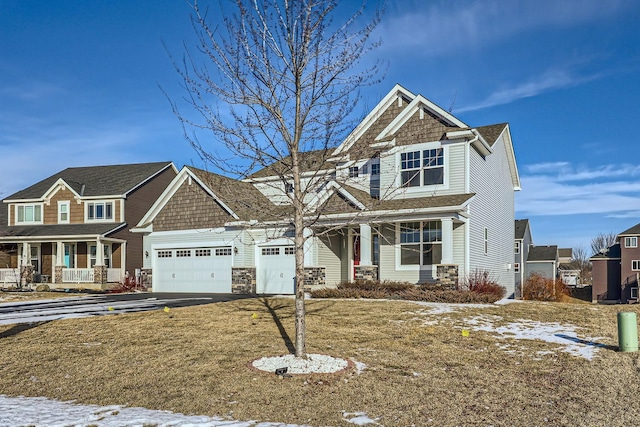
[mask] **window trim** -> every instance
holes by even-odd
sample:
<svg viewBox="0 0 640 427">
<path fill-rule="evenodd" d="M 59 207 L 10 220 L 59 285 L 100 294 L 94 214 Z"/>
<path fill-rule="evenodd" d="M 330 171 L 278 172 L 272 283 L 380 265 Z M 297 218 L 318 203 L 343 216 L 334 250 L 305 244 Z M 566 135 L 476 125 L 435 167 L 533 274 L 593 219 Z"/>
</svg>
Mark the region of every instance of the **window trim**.
<svg viewBox="0 0 640 427">
<path fill-rule="evenodd" d="M 487 255 L 488 255 L 489 244 L 488 227 L 484 227 L 483 236 L 483 246 L 484 254 Z"/>
<path fill-rule="evenodd" d="M 640 271 L 640 260 L 632 260 L 631 263 L 631 270 L 634 271 Z"/>
<path fill-rule="evenodd" d="M 70 222 L 70 201 L 59 201 L 57 202 L 58 208 L 58 223 L 61 224 L 69 224 Z M 66 213 L 67 218 L 64 221 L 62 218 L 62 213 Z M 66 212 L 62 212 L 61 208 L 64 207 L 62 206 L 66 207 Z"/>
<path fill-rule="evenodd" d="M 371 164 L 370 171 L 370 175 L 373 176 L 379 176 L 380 174 L 380 163 L 378 162 L 374 162 L 372 163 Z"/>
<path fill-rule="evenodd" d="M 514 263 L 514 273 L 518 273 L 519 275 L 520 271 L 520 263 Z"/>
<path fill-rule="evenodd" d="M 625 237 L 625 248 L 636 248 L 637 246 L 637 236 L 628 236 L 630 237 Z"/>
<path fill-rule="evenodd" d="M 357 166 L 350 166 L 348 170 L 348 177 L 351 178 L 355 178 L 359 177 L 359 171 L 361 169 Z"/>
<path fill-rule="evenodd" d="M 423 261 L 424 249 L 423 245 L 428 244 L 435 245 L 440 245 L 442 251 L 443 240 L 442 237 L 442 219 L 432 219 L 432 220 L 395 222 L 396 243 L 395 248 L 395 258 L 396 270 L 410 270 L 431 269 L 436 265 L 441 264 L 442 260 L 440 262 L 432 264 L 424 264 Z M 408 223 L 420 223 L 419 232 L 419 242 L 411 242 L 401 243 L 402 237 L 401 233 L 403 229 L 401 225 Z M 419 264 L 402 264 L 402 245 L 419 245 Z M 440 224 L 439 240 L 428 241 L 424 241 L 424 225 L 431 222 L 436 222 Z"/>
<path fill-rule="evenodd" d="M 96 265 L 97 261 L 97 244 L 88 244 L 87 247 L 87 252 L 88 264 L 92 269 Z M 112 264 L 112 251 L 111 244 L 103 243 L 103 247 L 104 257 L 103 255 L 104 264 L 102 264 L 108 268 L 111 268 Z M 92 254 L 92 249 L 95 248 L 95 255 Z"/>
<path fill-rule="evenodd" d="M 112 200 L 94 200 L 85 202 L 85 222 L 115 222 L 116 215 L 115 214 L 115 202 Z M 96 214 L 96 205 L 103 205 L 103 218 L 95 218 Z M 106 216 L 107 212 L 107 205 L 111 205 L 110 211 L 111 217 L 109 218 Z M 90 218 L 90 211 L 92 207 L 93 213 L 94 218 Z"/>
<path fill-rule="evenodd" d="M 422 143 L 404 147 L 403 151 L 398 151 L 395 156 L 397 174 L 396 175 L 396 187 L 401 189 L 406 192 L 417 192 L 432 191 L 435 189 L 441 189 L 445 190 L 449 188 L 449 179 L 448 175 L 449 169 L 448 160 L 450 155 L 449 150 L 449 146 L 443 144 L 439 141 Z M 435 149 L 442 149 L 443 162 L 442 166 L 443 170 L 443 180 L 442 184 L 436 184 L 424 185 L 424 171 L 431 168 L 424 168 L 424 151 Z M 402 182 L 402 154 L 411 152 L 419 152 L 420 168 L 406 169 L 419 172 L 420 178 L 420 185 L 412 186 L 405 186 Z"/>
<path fill-rule="evenodd" d="M 521 243 L 518 239 L 517 241 L 516 239 L 514 249 L 515 254 L 520 254 L 521 247 Z"/>
<path fill-rule="evenodd" d="M 15 224 L 20 225 L 43 224 L 43 218 L 44 210 L 43 203 L 31 203 L 27 204 L 15 204 Z M 24 209 L 28 207 L 33 208 L 33 215 L 34 221 L 28 221 L 24 220 L 25 214 Z M 40 220 L 35 220 L 36 215 L 36 208 L 39 208 L 40 214 Z M 19 213 L 21 207 L 23 211 L 23 220 L 19 221 L 20 216 Z"/>
</svg>

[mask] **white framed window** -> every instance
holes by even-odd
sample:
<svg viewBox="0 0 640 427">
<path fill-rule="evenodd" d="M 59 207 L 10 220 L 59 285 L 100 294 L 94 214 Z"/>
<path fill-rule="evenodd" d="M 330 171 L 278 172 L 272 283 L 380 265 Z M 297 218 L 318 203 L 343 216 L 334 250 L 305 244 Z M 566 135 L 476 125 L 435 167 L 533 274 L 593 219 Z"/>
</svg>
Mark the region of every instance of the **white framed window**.
<svg viewBox="0 0 640 427">
<path fill-rule="evenodd" d="M 70 202 L 68 201 L 58 201 L 58 223 L 63 224 L 68 224 L 70 221 L 69 214 L 70 216 Z"/>
<path fill-rule="evenodd" d="M 172 251 L 170 250 L 161 250 L 157 252 L 157 257 L 160 258 L 171 258 L 172 256 Z"/>
<path fill-rule="evenodd" d="M 349 177 L 351 178 L 358 177 L 359 175 L 359 168 L 356 166 L 352 166 L 354 167 L 349 167 Z"/>
<path fill-rule="evenodd" d="M 489 238 L 488 233 L 488 229 L 486 226 L 484 229 L 483 238 L 484 254 L 487 255 L 488 253 L 488 240 Z"/>
<path fill-rule="evenodd" d="M 514 272 L 516 273 L 520 273 L 520 263 L 514 263 Z"/>
<path fill-rule="evenodd" d="M 634 287 L 630 288 L 630 298 L 633 299 L 638 299 L 638 287 Z"/>
<path fill-rule="evenodd" d="M 376 175 L 380 175 L 380 164 L 378 163 L 372 163 L 371 166 L 371 175 L 378 176 Z"/>
<path fill-rule="evenodd" d="M 111 247 L 107 244 L 103 244 L 103 251 L 104 264 L 107 268 L 111 268 Z M 90 267 L 94 267 L 97 262 L 97 245 L 89 245 L 89 253 Z"/>
<path fill-rule="evenodd" d="M 207 257 L 211 256 L 211 249 L 196 249 L 195 252 L 195 256 L 198 257 Z"/>
<path fill-rule="evenodd" d="M 27 205 L 16 205 L 16 224 L 42 224 L 42 204 L 31 204 Z"/>
<path fill-rule="evenodd" d="M 215 255 L 218 256 L 231 256 L 232 254 L 232 249 L 230 248 L 216 248 L 215 251 Z"/>
<path fill-rule="evenodd" d="M 625 237 L 625 247 L 628 248 L 636 248 L 637 246 L 637 237 L 633 236 L 635 237 Z"/>
<path fill-rule="evenodd" d="M 280 253 L 280 248 L 278 247 L 270 247 L 268 248 L 262 248 L 261 252 L 263 256 L 272 255 L 279 255 Z"/>
<path fill-rule="evenodd" d="M 113 202 L 87 202 L 86 207 L 86 215 L 88 221 L 106 221 L 113 220 Z"/>
<path fill-rule="evenodd" d="M 294 255 L 295 253 L 295 248 L 292 246 L 287 246 L 289 247 L 285 247 L 285 255 Z"/>
<path fill-rule="evenodd" d="M 185 250 L 176 250 L 176 257 L 191 257 L 191 250 L 187 249 Z"/>
<path fill-rule="evenodd" d="M 519 254 L 520 252 L 520 241 L 515 241 L 515 245 L 514 250 L 515 254 Z"/>
<path fill-rule="evenodd" d="M 418 151 L 405 152 L 400 154 L 401 181 L 401 185 L 405 187 L 431 186 L 444 184 L 445 169 L 444 160 L 444 147 L 435 148 Z"/>
<path fill-rule="evenodd" d="M 442 230 L 441 221 L 429 221 L 425 222 L 407 222 L 399 224 L 400 263 L 400 265 L 414 265 L 423 266 L 437 264 L 441 263 L 442 257 Z"/>
<path fill-rule="evenodd" d="M 633 272 L 634 271 L 640 271 L 640 260 L 632 260 L 631 264 Z"/>
</svg>

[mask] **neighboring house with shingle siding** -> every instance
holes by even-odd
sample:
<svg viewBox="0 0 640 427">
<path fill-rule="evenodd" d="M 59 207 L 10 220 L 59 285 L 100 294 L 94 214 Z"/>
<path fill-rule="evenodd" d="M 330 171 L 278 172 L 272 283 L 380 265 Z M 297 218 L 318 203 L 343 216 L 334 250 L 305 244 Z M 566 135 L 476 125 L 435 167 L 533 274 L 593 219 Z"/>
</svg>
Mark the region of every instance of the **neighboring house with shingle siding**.
<svg viewBox="0 0 640 427">
<path fill-rule="evenodd" d="M 521 188 L 508 123 L 472 128 L 425 98 L 396 85 L 337 148 L 301 153 L 302 179 L 301 186 L 305 194 L 307 224 L 304 260 L 308 285 L 327 286 L 360 278 L 454 284 L 475 270 L 487 270 L 513 295 L 514 192 Z M 145 235 L 145 269 L 151 275 L 154 291 L 293 293 L 294 266 L 291 193 L 293 183 L 289 178 L 290 159 L 285 158 L 240 181 L 189 167 L 183 169 L 134 230 Z"/>
<path fill-rule="evenodd" d="M 56 287 L 83 287 L 104 288 L 108 282 L 119 282 L 128 270 L 132 274 L 143 266 L 142 239 L 140 235 L 132 234 L 128 229 L 137 223 L 173 179 L 177 172 L 171 162 L 68 168 L 8 197 L 2 201 L 2 226 L 0 230 L 0 244 L 5 254 L 1 257 L 8 266 L 0 272 L 5 278 L 0 278 L 0 283 L 7 282 L 6 278 L 18 271 L 26 281 L 45 281 Z"/>
<path fill-rule="evenodd" d="M 526 267 L 526 262 L 528 258 L 529 248 L 533 243 L 529 219 L 523 219 L 521 220 L 515 220 L 514 225 L 515 240 L 514 243 L 514 263 L 513 268 L 515 276 L 515 297 L 518 298 L 522 297 L 522 286 L 526 279 L 525 273 Z"/>
<path fill-rule="evenodd" d="M 599 302 L 603 301 L 638 302 L 638 289 L 640 281 L 640 223 L 624 231 L 617 236 L 616 244 L 596 255 L 591 258 L 593 269 L 593 277 L 592 300 Z"/>
</svg>

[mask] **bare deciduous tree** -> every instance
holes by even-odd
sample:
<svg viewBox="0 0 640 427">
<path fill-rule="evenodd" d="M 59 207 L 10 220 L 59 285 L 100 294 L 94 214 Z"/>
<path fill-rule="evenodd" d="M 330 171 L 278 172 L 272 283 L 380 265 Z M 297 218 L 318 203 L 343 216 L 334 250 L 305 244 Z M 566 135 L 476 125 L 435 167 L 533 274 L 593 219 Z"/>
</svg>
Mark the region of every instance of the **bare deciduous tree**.
<svg viewBox="0 0 640 427">
<path fill-rule="evenodd" d="M 342 24 L 335 24 L 337 0 L 233 0 L 221 14 L 225 17 L 219 25 L 212 25 L 197 1 L 193 3 L 192 23 L 198 38 L 197 51 L 187 50 L 183 60 L 174 64 L 183 81 L 190 113 L 182 113 L 177 102 L 171 102 L 174 112 L 182 123 L 186 137 L 204 161 L 225 175 L 248 179 L 257 169 L 266 168 L 288 188 L 281 197 L 287 198 L 294 231 L 296 289 L 295 294 L 295 356 L 305 357 L 304 255 L 305 231 L 310 224 L 309 213 L 305 205 L 305 195 L 327 179 L 323 174 L 327 160 L 336 144 L 353 127 L 354 121 L 348 120 L 359 98 L 359 89 L 362 85 L 374 83 L 379 75 L 379 63 L 368 68 L 361 65 L 362 56 L 379 43 L 370 43 L 370 37 L 380 18 L 379 10 L 362 25 L 364 5 Z M 317 152 L 312 160 L 302 153 Z M 283 217 L 282 210 L 273 214 L 274 219 Z"/>
<path fill-rule="evenodd" d="M 587 249 L 583 246 L 579 246 L 572 249 L 572 259 L 570 264 L 572 268 L 579 271 L 580 283 L 583 284 L 591 283 L 592 275 L 592 266 L 589 260 L 590 256 L 587 252 Z"/>
<path fill-rule="evenodd" d="M 616 243 L 617 235 L 611 232 L 609 233 L 600 233 L 591 239 L 591 249 L 593 254 L 597 254 L 615 244 Z"/>
</svg>

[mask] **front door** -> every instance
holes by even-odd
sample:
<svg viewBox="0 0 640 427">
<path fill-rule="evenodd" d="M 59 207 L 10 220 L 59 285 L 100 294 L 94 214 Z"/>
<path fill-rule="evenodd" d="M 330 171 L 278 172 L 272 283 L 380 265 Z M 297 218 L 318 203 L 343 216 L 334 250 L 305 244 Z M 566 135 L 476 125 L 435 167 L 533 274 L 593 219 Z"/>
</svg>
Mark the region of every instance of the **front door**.
<svg viewBox="0 0 640 427">
<path fill-rule="evenodd" d="M 75 244 L 65 244 L 64 247 L 64 265 L 68 268 L 75 268 Z"/>
</svg>

